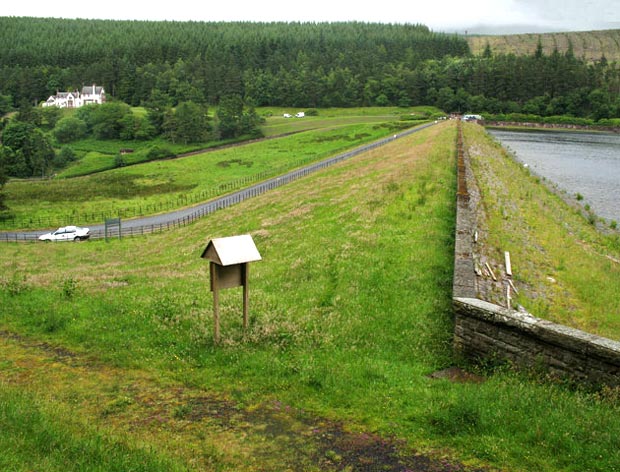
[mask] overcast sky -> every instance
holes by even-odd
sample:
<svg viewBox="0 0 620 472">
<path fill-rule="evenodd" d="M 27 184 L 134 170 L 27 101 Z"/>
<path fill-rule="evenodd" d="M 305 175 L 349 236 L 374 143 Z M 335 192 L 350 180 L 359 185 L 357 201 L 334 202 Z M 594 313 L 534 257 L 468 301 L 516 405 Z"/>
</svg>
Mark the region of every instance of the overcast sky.
<svg viewBox="0 0 620 472">
<path fill-rule="evenodd" d="M 620 29 L 620 0 L 423 0 L 340 1 L 328 0 L 297 1 L 291 0 L 182 0 L 139 2 L 135 0 L 108 0 L 104 2 L 77 0 L 2 0 L 0 7 L 0 16 L 16 16 L 136 20 L 213 21 L 296 21 L 305 22 L 350 21 L 393 23 L 421 23 L 438 32 L 464 32 L 507 33 L 573 31 Z"/>
</svg>

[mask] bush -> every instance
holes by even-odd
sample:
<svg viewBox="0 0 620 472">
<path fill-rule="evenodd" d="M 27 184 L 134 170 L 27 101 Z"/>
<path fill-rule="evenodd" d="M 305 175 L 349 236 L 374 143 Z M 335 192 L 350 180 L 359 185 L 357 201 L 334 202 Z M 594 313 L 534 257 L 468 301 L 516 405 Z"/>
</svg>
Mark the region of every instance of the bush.
<svg viewBox="0 0 620 472">
<path fill-rule="evenodd" d="M 608 118 L 604 119 L 598 120 L 596 124 L 601 126 L 620 127 L 620 118 Z"/>
<path fill-rule="evenodd" d="M 53 135 L 59 143 L 68 143 L 82 138 L 86 136 L 87 126 L 83 120 L 75 117 L 66 117 L 58 121 L 53 131 Z"/>
<path fill-rule="evenodd" d="M 423 116 L 419 115 L 401 115 L 399 119 L 401 120 L 399 121 L 422 121 L 427 119 Z"/>
<path fill-rule="evenodd" d="M 584 118 L 580 118 L 564 115 L 555 115 L 553 116 L 549 116 L 544 118 L 543 123 L 556 124 L 581 125 L 588 126 L 593 125 L 594 121 L 590 119 Z"/>
<path fill-rule="evenodd" d="M 171 157 L 175 157 L 175 155 L 170 149 L 163 147 L 155 146 L 151 146 L 148 150 L 146 154 L 147 160 L 155 160 L 167 158 Z"/>
<path fill-rule="evenodd" d="M 64 146 L 60 150 L 53 159 L 53 163 L 54 167 L 59 169 L 67 166 L 71 162 L 76 161 L 77 157 L 75 153 L 70 147 Z"/>
<path fill-rule="evenodd" d="M 114 159 L 114 167 L 116 168 L 120 167 L 124 167 L 126 164 L 125 160 L 122 154 L 120 154 L 120 153 L 116 155 Z"/>
<path fill-rule="evenodd" d="M 483 119 L 490 121 L 504 121 L 509 122 L 532 123 L 539 123 L 543 121 L 542 117 L 534 114 L 514 113 L 507 114 L 483 114 Z"/>
</svg>

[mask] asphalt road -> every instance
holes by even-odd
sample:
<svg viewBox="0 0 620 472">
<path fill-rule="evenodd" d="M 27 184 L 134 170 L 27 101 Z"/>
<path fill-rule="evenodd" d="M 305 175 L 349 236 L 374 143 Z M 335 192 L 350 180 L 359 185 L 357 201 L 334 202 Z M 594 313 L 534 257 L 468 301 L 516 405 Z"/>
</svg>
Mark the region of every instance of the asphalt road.
<svg viewBox="0 0 620 472">
<path fill-rule="evenodd" d="M 327 159 L 270 179 L 234 192 L 200 204 L 166 213 L 126 220 L 122 220 L 120 227 L 122 236 L 131 236 L 166 230 L 186 225 L 204 216 L 254 197 L 337 163 L 419 131 L 435 124 L 431 122 L 357 148 Z M 0 242 L 16 242 L 37 240 L 39 236 L 50 231 L 46 229 L 42 230 L 5 232 L 0 233 Z M 105 224 L 89 225 L 92 239 L 105 238 Z M 108 237 L 118 237 L 118 226 L 109 226 Z"/>
</svg>

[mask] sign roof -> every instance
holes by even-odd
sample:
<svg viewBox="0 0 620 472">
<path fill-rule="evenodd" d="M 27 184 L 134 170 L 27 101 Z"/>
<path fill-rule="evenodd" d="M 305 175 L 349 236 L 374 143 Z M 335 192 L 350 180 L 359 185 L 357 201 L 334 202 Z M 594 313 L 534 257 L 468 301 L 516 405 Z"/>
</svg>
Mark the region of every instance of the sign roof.
<svg viewBox="0 0 620 472">
<path fill-rule="evenodd" d="M 220 238 L 215 238 L 210 241 L 201 256 L 223 266 L 227 266 L 231 265 L 257 261 L 262 259 L 250 235 L 235 236 Z"/>
</svg>

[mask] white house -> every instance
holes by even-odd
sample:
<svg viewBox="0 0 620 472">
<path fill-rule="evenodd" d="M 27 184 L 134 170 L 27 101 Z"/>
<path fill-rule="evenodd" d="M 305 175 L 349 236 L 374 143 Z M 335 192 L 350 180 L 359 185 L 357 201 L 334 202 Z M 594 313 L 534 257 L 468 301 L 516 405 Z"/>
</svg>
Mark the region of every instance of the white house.
<svg viewBox="0 0 620 472">
<path fill-rule="evenodd" d="M 104 88 L 94 84 L 91 86 L 83 86 L 81 93 L 77 91 L 69 92 L 59 92 L 55 95 L 50 96 L 42 105 L 44 107 L 54 106 L 60 108 L 78 108 L 85 105 L 92 104 L 100 104 L 105 103 L 106 99 Z"/>
<path fill-rule="evenodd" d="M 91 86 L 84 86 L 81 93 L 82 105 L 95 104 L 103 104 L 106 100 L 104 88 L 101 86 L 97 86 L 94 84 Z"/>
<path fill-rule="evenodd" d="M 76 92 L 57 92 L 57 94 L 49 97 L 47 101 L 43 103 L 43 107 L 55 106 L 59 108 L 75 108 L 81 106 L 81 102 L 79 98 L 79 92 L 75 91 Z"/>
</svg>

